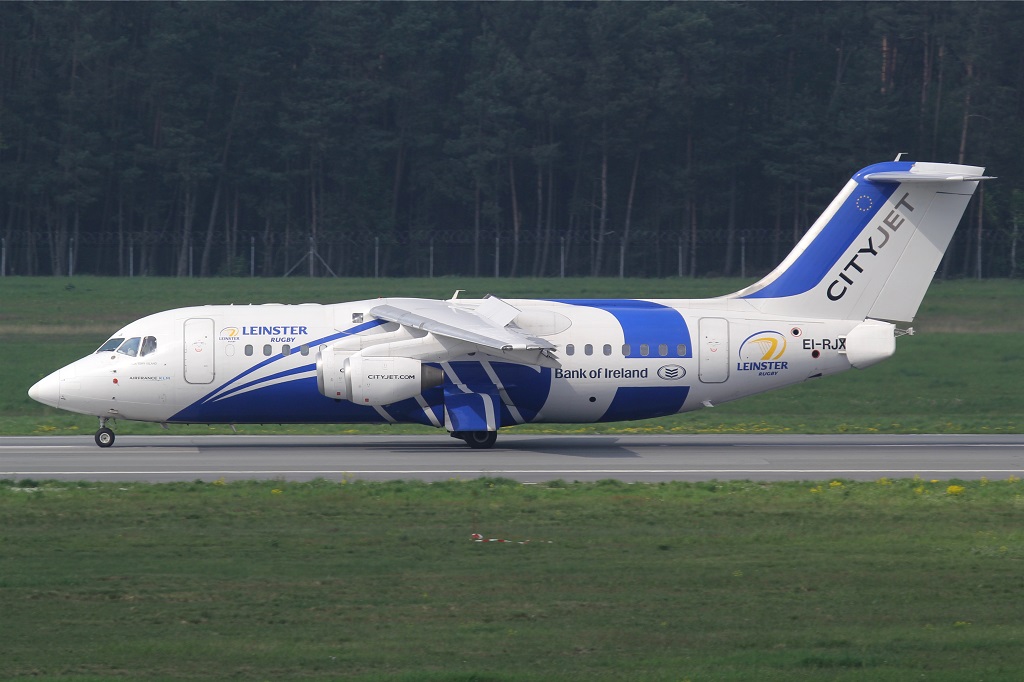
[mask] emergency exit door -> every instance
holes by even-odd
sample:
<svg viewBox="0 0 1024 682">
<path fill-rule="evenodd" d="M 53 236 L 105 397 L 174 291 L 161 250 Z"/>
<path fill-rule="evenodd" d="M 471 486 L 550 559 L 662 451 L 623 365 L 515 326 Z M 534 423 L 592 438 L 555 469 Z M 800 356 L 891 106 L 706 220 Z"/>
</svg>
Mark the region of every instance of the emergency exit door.
<svg viewBox="0 0 1024 682">
<path fill-rule="evenodd" d="M 214 381 L 214 320 L 207 318 L 190 318 L 184 322 L 184 377 L 186 382 L 192 384 L 208 384 Z"/>
<path fill-rule="evenodd" d="M 727 381 L 729 374 L 729 339 L 728 320 L 723 318 L 701 318 L 699 322 L 699 378 L 702 383 L 721 383 Z"/>
</svg>

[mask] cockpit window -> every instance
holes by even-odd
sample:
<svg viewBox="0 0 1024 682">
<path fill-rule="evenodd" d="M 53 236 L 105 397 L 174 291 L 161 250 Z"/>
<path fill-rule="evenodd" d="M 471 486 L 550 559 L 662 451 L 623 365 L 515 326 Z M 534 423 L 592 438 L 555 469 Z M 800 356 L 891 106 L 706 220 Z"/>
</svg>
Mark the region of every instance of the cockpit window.
<svg viewBox="0 0 1024 682">
<path fill-rule="evenodd" d="M 153 336 L 147 336 L 143 338 L 139 355 L 140 357 L 148 355 L 156 351 L 157 347 L 157 339 Z"/>
<path fill-rule="evenodd" d="M 124 337 L 114 337 L 105 342 L 96 352 L 97 353 L 114 351 L 116 349 L 121 345 L 124 340 Z"/>
<path fill-rule="evenodd" d="M 140 337 L 134 337 L 125 341 L 117 350 L 118 353 L 124 354 L 133 357 L 137 356 L 141 340 Z"/>
</svg>

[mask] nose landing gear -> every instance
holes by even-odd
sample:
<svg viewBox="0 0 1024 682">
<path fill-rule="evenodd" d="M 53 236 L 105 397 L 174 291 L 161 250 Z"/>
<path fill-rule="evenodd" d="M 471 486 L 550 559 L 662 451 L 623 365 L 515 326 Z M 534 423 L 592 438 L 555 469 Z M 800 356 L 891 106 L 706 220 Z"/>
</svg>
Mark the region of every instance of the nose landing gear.
<svg viewBox="0 0 1024 682">
<path fill-rule="evenodd" d="M 99 424 L 100 428 L 96 431 L 94 438 L 97 445 L 102 448 L 106 448 L 112 446 L 115 440 L 115 434 L 110 428 L 106 427 L 107 419 L 106 417 L 99 417 Z"/>
</svg>

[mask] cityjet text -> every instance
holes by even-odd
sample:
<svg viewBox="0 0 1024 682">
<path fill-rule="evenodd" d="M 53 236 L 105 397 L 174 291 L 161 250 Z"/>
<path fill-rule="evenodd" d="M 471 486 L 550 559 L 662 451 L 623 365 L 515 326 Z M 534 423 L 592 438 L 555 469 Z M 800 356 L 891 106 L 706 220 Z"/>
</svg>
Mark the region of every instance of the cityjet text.
<svg viewBox="0 0 1024 682">
<path fill-rule="evenodd" d="M 827 297 L 832 301 L 841 300 L 853 284 L 859 273 L 864 273 L 864 268 L 858 261 L 859 257 L 869 255 L 873 257 L 878 255 L 879 250 L 885 247 L 892 235 L 904 224 L 906 215 L 914 211 L 914 207 L 907 202 L 909 192 L 907 192 L 876 228 L 879 234 L 868 237 L 866 246 L 860 248 L 842 268 L 836 279 L 831 282 L 827 289 Z M 880 242 L 874 243 L 875 236 L 880 236 Z"/>
</svg>

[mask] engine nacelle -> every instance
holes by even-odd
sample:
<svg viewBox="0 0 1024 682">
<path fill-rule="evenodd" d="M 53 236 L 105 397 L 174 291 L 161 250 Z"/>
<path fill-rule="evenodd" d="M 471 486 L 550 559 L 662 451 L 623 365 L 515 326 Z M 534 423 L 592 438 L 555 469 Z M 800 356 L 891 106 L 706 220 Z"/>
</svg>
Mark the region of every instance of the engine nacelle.
<svg viewBox="0 0 1024 682">
<path fill-rule="evenodd" d="M 317 378 L 319 391 L 327 397 L 348 400 L 357 404 L 372 405 L 386 405 L 416 396 L 428 389 L 440 385 L 443 381 L 443 373 L 439 368 L 424 364 L 418 360 L 405 357 L 367 357 L 340 352 L 328 348 L 317 356 Z"/>
</svg>

